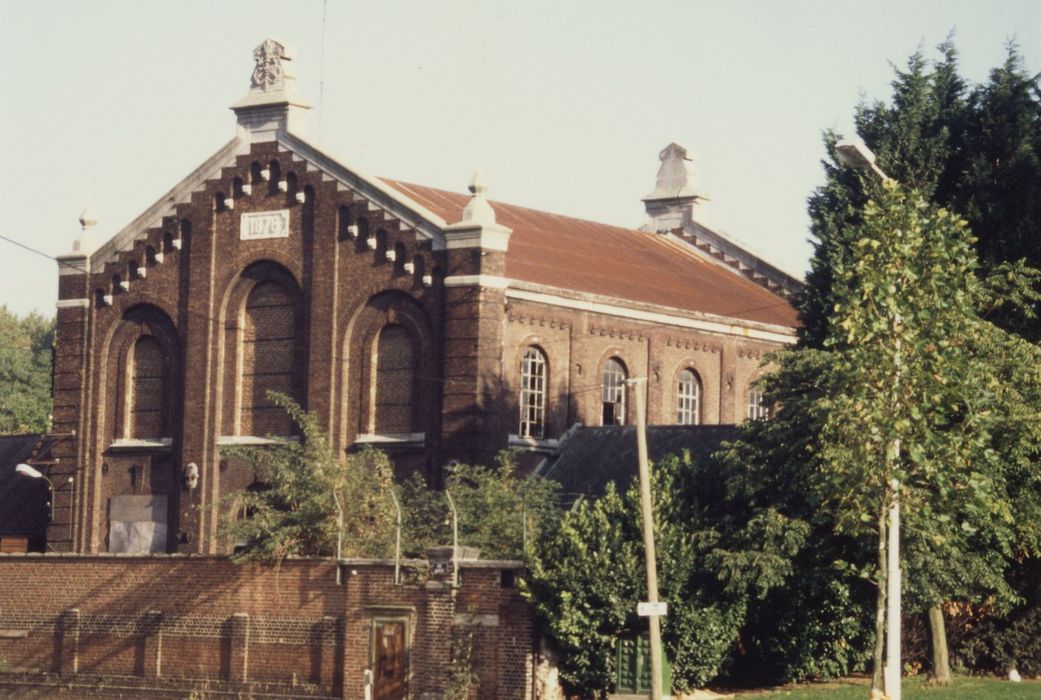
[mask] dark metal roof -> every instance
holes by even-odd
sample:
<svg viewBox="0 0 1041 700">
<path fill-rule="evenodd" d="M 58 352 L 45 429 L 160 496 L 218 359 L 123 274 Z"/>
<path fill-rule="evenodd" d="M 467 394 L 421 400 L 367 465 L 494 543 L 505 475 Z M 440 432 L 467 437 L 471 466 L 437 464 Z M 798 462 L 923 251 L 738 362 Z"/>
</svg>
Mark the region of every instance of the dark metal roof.
<svg viewBox="0 0 1041 700">
<path fill-rule="evenodd" d="M 46 532 L 49 512 L 48 508 L 49 490 L 45 480 L 25 477 L 15 472 L 15 466 L 32 458 L 42 435 L 0 435 L 0 535 L 42 535 Z"/>
<path fill-rule="evenodd" d="M 637 475 L 637 446 L 635 426 L 605 426 L 601 427 L 576 427 L 570 431 L 557 450 L 539 469 L 538 474 L 561 483 L 562 492 L 571 496 L 584 495 L 594 496 L 602 494 L 608 482 L 614 482 L 621 490 Z M 710 454 L 718 449 L 721 443 L 738 437 L 740 429 L 733 425 L 702 425 L 698 426 L 651 426 L 647 428 L 649 457 L 652 462 L 688 451 L 692 457 Z"/>
</svg>

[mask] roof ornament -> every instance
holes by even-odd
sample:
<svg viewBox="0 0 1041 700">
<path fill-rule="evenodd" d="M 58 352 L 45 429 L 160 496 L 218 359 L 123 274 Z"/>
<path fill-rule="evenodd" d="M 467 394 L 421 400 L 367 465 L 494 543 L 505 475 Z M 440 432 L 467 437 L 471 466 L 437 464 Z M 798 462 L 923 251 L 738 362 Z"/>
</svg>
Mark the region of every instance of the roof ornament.
<svg viewBox="0 0 1041 700">
<path fill-rule="evenodd" d="M 267 38 L 253 50 L 253 55 L 255 66 L 251 76 L 251 90 L 265 92 L 286 91 L 290 89 L 296 77 L 290 62 L 294 59 L 295 55 L 291 48 L 272 38 Z"/>
<path fill-rule="evenodd" d="M 657 174 L 655 190 L 643 198 L 647 200 L 672 199 L 705 199 L 697 190 L 692 160 L 688 155 L 687 149 L 676 142 L 672 142 L 659 153 L 661 164 Z"/>
<path fill-rule="evenodd" d="M 496 224 L 496 215 L 486 197 L 488 186 L 483 170 L 477 169 L 474 174 L 469 187 L 472 197 L 462 211 L 462 222 L 484 225 Z"/>
<path fill-rule="evenodd" d="M 92 252 L 96 246 L 95 235 L 94 230 L 98 222 L 98 218 L 92 204 L 87 203 L 78 219 L 82 229 L 80 235 L 73 243 L 73 251 L 79 253 L 88 254 Z"/>
</svg>

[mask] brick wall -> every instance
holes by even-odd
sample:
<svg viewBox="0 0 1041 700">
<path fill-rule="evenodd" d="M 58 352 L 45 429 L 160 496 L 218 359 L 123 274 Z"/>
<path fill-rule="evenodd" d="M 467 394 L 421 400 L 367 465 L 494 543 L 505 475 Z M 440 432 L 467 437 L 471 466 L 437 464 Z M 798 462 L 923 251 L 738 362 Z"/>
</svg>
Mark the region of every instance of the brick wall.
<svg viewBox="0 0 1041 700">
<path fill-rule="evenodd" d="M 371 635 L 378 620 L 402 620 L 407 624 L 408 681 L 411 698 L 439 698 L 447 680 L 452 635 L 474 634 L 472 662 L 482 685 L 473 697 L 514 700 L 531 697 L 533 633 L 530 611 L 513 584 L 520 565 L 514 562 L 462 562 L 458 589 L 450 584 L 451 566 L 431 567 L 426 561 L 409 561 L 403 568 L 403 585 L 395 585 L 393 563 L 349 559 L 342 564 L 342 585 L 336 582 L 336 565 L 326 560 L 287 560 L 281 566 L 235 565 L 224 558 L 171 556 L 147 557 L 0 555 L 0 657 L 4 660 L 0 691 L 14 676 L 47 685 L 45 674 L 59 674 L 64 682 L 107 682 L 144 688 L 208 688 L 242 692 L 259 688 L 300 696 L 360 698 L 364 692 L 364 672 L 373 665 Z"/>
</svg>

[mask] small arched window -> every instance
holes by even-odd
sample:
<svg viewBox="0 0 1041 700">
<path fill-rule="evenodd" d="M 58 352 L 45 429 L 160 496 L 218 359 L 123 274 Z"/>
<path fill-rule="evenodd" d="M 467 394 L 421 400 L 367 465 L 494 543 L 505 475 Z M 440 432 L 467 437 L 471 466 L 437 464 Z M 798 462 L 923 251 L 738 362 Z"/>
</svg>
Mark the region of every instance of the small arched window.
<svg viewBox="0 0 1041 700">
<path fill-rule="evenodd" d="M 376 345 L 376 355 L 374 359 L 375 381 L 373 385 L 375 391 L 373 429 L 376 434 L 405 434 L 414 432 L 414 405 L 416 397 L 415 387 L 417 352 L 413 337 L 404 326 L 395 324 L 384 327 L 380 333 Z"/>
<path fill-rule="evenodd" d="M 296 388 L 296 315 L 294 301 L 280 283 L 264 281 L 255 285 L 250 291 L 245 304 L 242 344 L 241 384 L 241 408 L 240 430 L 242 435 L 290 435 L 293 431 L 291 421 L 285 411 L 268 398 L 268 391 L 277 391 L 298 400 Z"/>
<path fill-rule="evenodd" d="M 684 369 L 679 375 L 677 389 L 677 423 L 681 425 L 696 425 L 700 423 L 700 409 L 701 387 L 699 379 L 696 373 L 689 369 Z"/>
<path fill-rule="evenodd" d="M 602 378 L 602 425 L 624 425 L 626 421 L 626 385 L 627 373 L 623 364 L 612 357 L 605 362 Z"/>
<path fill-rule="evenodd" d="M 124 433 L 126 438 L 145 439 L 158 439 L 167 436 L 167 380 L 166 363 L 162 346 L 158 340 L 152 336 L 142 336 L 134 344 L 127 369 L 128 389 L 126 397 L 127 417 Z"/>
<path fill-rule="evenodd" d="M 747 417 L 752 420 L 767 420 L 770 416 L 770 411 L 768 406 L 766 405 L 762 389 L 759 385 L 755 384 L 749 388 L 748 395 L 748 406 Z"/>
<path fill-rule="evenodd" d="M 545 423 L 547 362 L 544 355 L 538 347 L 530 346 L 524 352 L 521 362 L 521 377 L 519 433 L 520 437 L 540 438 L 544 436 Z"/>
</svg>

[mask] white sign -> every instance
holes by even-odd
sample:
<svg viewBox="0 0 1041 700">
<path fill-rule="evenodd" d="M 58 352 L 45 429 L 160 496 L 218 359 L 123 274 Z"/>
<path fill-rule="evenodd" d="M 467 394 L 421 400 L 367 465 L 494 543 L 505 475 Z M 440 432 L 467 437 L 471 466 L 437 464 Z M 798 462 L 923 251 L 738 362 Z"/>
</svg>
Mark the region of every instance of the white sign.
<svg viewBox="0 0 1041 700">
<path fill-rule="evenodd" d="M 643 617 L 654 616 L 662 617 L 667 616 L 667 602 L 657 602 L 653 603 L 647 602 L 639 602 L 637 608 L 638 615 Z"/>
<path fill-rule="evenodd" d="M 276 211 L 264 212 L 242 213 L 240 220 L 240 240 L 251 240 L 289 237 L 289 209 Z"/>
</svg>

